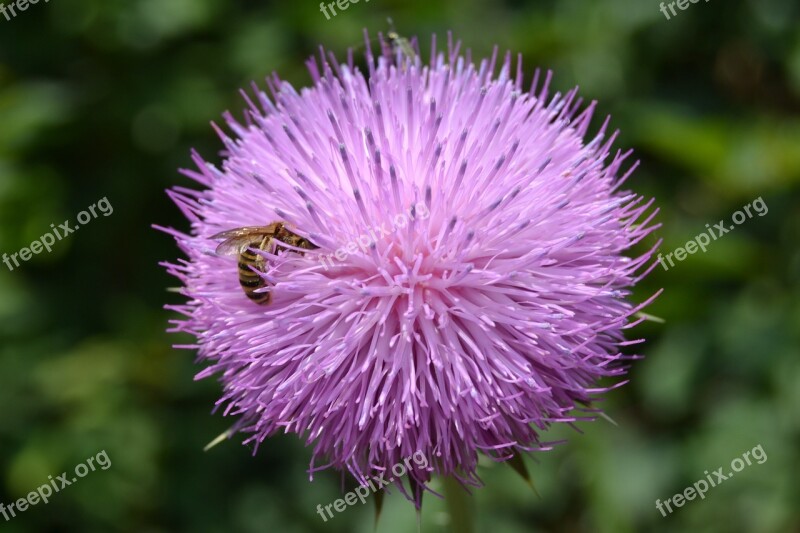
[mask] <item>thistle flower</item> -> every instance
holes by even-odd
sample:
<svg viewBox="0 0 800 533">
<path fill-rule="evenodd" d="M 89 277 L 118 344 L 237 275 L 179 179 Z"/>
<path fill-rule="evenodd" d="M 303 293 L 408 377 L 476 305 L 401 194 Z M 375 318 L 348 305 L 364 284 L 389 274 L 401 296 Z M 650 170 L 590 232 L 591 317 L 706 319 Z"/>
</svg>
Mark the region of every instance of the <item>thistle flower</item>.
<svg viewBox="0 0 800 533">
<path fill-rule="evenodd" d="M 540 435 L 551 423 L 577 421 L 576 408 L 588 406 L 608 389 L 597 385 L 601 378 L 621 379 L 632 356 L 622 354 L 623 330 L 639 322 L 632 316 L 645 306 L 628 302 L 629 288 L 651 269 L 651 250 L 633 259 L 623 254 L 654 230 L 652 201 L 619 189 L 636 165 L 623 169 L 631 152 L 611 151 L 616 134 L 606 137 L 607 119 L 597 134 L 585 140 L 596 103 L 584 107 L 575 90 L 548 98 L 550 73 L 541 84 L 537 70 L 530 91 L 524 91 L 521 57 L 513 70 L 510 53 L 497 67 L 497 53 L 476 65 L 449 39 L 447 53 L 437 51 L 434 37 L 429 64 L 385 43 L 376 57 L 366 45 L 367 73 L 356 67 L 351 53 L 344 65 L 321 52 L 320 62 L 308 60 L 314 86 L 298 91 L 275 75 L 267 80 L 273 99 L 256 87 L 243 121 L 225 116 L 232 138 L 217 128 L 226 149 L 220 170 L 193 154 L 197 170 L 184 172 L 204 186 L 200 191 L 178 188 L 168 192 L 192 223 L 191 235 L 167 228 L 189 258 L 166 267 L 183 282 L 188 304 L 169 307 L 185 315 L 172 329 L 196 336 L 199 360 L 208 365 L 196 378 L 218 375 L 225 391 L 218 404 L 257 445 L 276 432 L 295 433 L 313 447 L 310 474 L 327 466 L 349 472 L 361 483 L 420 451 L 430 461 L 427 468 L 409 463 L 412 488 L 426 487 L 433 474 L 452 475 L 464 484 L 479 485 L 476 469 L 479 452 L 499 461 L 517 459 L 519 452 L 550 449 Z M 236 259 L 215 254 L 215 234 L 238 227 L 263 226 L 279 220 L 318 248 L 304 251 L 280 245 L 254 250 L 268 265 L 257 272 L 272 297 L 266 306 L 249 300 L 238 286 Z"/>
</svg>

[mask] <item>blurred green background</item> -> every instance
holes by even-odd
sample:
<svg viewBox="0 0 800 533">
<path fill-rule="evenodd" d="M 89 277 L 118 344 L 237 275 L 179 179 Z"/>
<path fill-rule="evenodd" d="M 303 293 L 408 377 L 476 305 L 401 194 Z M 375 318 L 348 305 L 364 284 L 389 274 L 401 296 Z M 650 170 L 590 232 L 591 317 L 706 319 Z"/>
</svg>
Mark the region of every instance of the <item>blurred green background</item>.
<svg viewBox="0 0 800 533">
<path fill-rule="evenodd" d="M 667 320 L 638 326 L 629 336 L 647 338 L 628 385 L 609 394 L 606 408 L 618 427 L 603 420 L 553 429 L 545 438 L 570 442 L 528 461 L 541 499 L 506 467 L 487 465 L 480 470 L 486 484 L 471 503 L 479 532 L 800 531 L 800 22 L 800 3 L 795 0 L 732 0 L 696 3 L 667 21 L 655 0 L 361 1 L 327 21 L 315 1 L 131 0 L 61 0 L 33 5 L 8 22 L 0 16 L 0 253 L 13 253 L 105 196 L 115 210 L 11 272 L 0 263 L 0 502 L 7 504 L 104 449 L 112 468 L 99 470 L 6 523 L 0 516 L 0 531 L 373 532 L 372 504 L 357 505 L 324 524 L 314 508 L 340 497 L 340 477 L 330 470 L 307 482 L 308 453 L 294 437 L 276 436 L 254 458 L 238 437 L 204 454 L 203 446 L 227 428 L 231 421 L 209 413 L 220 391 L 214 379 L 194 383 L 193 352 L 169 348 L 188 339 L 164 333 L 170 314 L 161 306 L 182 300 L 164 289 L 177 284 L 156 263 L 180 256 L 171 239 L 149 227 L 152 223 L 189 229 L 163 191 L 172 185 L 194 186 L 175 169 L 189 166 L 192 146 L 213 161 L 222 147 L 209 125 L 228 109 L 239 115 L 244 105 L 237 90 L 275 70 L 297 87 L 310 83 L 302 61 L 322 44 L 339 54 L 361 42 L 361 29 L 386 30 L 389 15 L 401 33 L 420 36 L 427 55 L 430 34 L 452 30 L 479 57 L 490 53 L 493 44 L 523 53 L 529 81 L 535 65 L 555 70 L 554 88 L 562 91 L 579 84 L 583 98 L 600 100 L 595 126 L 609 113 L 622 132 L 618 147 L 632 147 L 643 163 L 627 186 L 657 199 L 666 253 L 760 196 L 770 209 L 666 272 L 660 267 L 636 290 L 639 301 L 663 286 L 665 292 L 648 311 Z M 662 519 L 654 505 L 760 444 L 768 457 Z M 414 508 L 395 492 L 387 497 L 379 532 L 416 532 Z M 451 519 L 441 501 L 428 496 L 423 509 L 423 531 L 444 531 Z"/>
</svg>

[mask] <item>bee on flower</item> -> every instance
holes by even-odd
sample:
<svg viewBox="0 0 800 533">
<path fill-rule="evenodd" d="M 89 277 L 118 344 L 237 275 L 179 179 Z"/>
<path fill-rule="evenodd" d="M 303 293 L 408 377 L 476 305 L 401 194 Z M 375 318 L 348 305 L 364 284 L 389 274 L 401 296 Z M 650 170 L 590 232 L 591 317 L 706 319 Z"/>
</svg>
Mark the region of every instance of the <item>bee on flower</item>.
<svg viewBox="0 0 800 533">
<path fill-rule="evenodd" d="M 243 431 L 256 446 L 277 432 L 297 434 L 311 449 L 310 473 L 329 467 L 349 472 L 361 483 L 417 452 L 430 459 L 425 466 L 409 465 L 410 496 L 418 504 L 433 475 L 453 476 L 466 485 L 480 485 L 476 470 L 480 453 L 519 466 L 521 453 L 551 448 L 541 434 L 551 423 L 576 421 L 575 410 L 589 405 L 605 391 L 599 379 L 622 380 L 632 356 L 624 354 L 624 330 L 639 321 L 635 316 L 652 298 L 636 305 L 629 298 L 631 287 L 654 266 L 653 249 L 632 258 L 628 250 L 655 230 L 653 202 L 621 187 L 636 165 L 629 162 L 630 153 L 612 149 L 617 134 L 607 135 L 607 120 L 596 133 L 588 133 L 595 104 L 584 106 L 576 91 L 549 96 L 550 76 L 535 75 L 529 90 L 524 87 L 521 60 L 496 54 L 475 64 L 460 54 L 460 45 L 449 39 L 445 52 L 438 49 L 434 38 L 427 63 L 416 49 L 412 57 L 397 40 L 385 42 L 375 56 L 367 40 L 364 70 L 352 58 L 340 65 L 324 54 L 308 62 L 313 85 L 298 91 L 275 75 L 266 80 L 271 96 L 259 91 L 248 100 L 246 123 L 227 117 L 227 134 L 219 130 L 227 154 L 219 169 L 193 154 L 196 169 L 186 172 L 201 189 L 176 188 L 169 193 L 191 222 L 191 234 L 169 229 L 187 258 L 167 267 L 183 283 L 188 302 L 171 307 L 183 316 L 172 329 L 193 334 L 203 368 L 197 378 L 217 376 L 224 390 L 219 405 L 237 421 L 230 434 Z M 214 253 L 221 232 L 269 225 L 280 220 L 304 246 L 288 248 L 249 243 L 237 251 L 259 266 L 237 276 L 236 256 Z M 330 268 L 319 259 L 412 209 L 406 225 L 347 254 Z M 240 275 L 269 297 L 267 306 L 242 291 Z M 412 216 L 417 205 L 425 205 L 426 217 Z"/>
</svg>

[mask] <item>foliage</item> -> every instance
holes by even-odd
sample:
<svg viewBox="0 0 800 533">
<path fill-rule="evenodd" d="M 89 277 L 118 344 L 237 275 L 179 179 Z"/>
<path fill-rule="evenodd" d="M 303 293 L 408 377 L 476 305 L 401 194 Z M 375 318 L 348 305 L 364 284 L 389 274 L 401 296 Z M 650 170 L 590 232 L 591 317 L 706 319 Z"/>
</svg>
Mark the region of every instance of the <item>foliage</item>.
<svg viewBox="0 0 800 533">
<path fill-rule="evenodd" d="M 194 382 L 193 354 L 169 346 L 184 340 L 163 332 L 171 315 L 161 305 L 180 300 L 163 289 L 173 282 L 156 263 L 178 255 L 170 238 L 151 229 L 151 223 L 186 227 L 163 191 L 174 183 L 191 186 L 175 169 L 189 166 L 190 147 L 210 157 L 222 149 L 209 124 L 228 109 L 239 115 L 244 105 L 237 91 L 275 70 L 299 88 L 309 82 L 303 62 L 321 43 L 340 54 L 361 42 L 361 29 L 385 30 L 390 15 L 401 33 L 421 35 L 424 54 L 433 31 L 441 38 L 449 29 L 480 57 L 494 45 L 522 52 L 530 77 L 535 66 L 553 68 L 558 91 L 580 84 L 582 97 L 599 100 L 597 127 L 605 113 L 622 132 L 618 146 L 634 148 L 642 164 L 627 186 L 657 198 L 666 254 L 759 196 L 770 209 L 666 272 L 658 266 L 635 295 L 642 300 L 663 286 L 665 292 L 648 311 L 667 320 L 665 324 L 645 323 L 629 333 L 649 339 L 639 350 L 647 356 L 633 365 L 630 384 L 613 393 L 606 409 L 618 426 L 601 421 L 554 429 L 547 437 L 568 442 L 527 461 L 541 499 L 509 468 L 485 464 L 481 471 L 487 486 L 473 497 L 479 531 L 787 531 L 800 529 L 800 479 L 800 287 L 800 4 L 790 0 L 702 2 L 666 21 L 655 2 L 636 0 L 457 1 L 364 0 L 327 21 L 315 2 L 256 3 L 213 0 L 70 1 L 35 4 L 8 22 L 0 16 L 0 253 L 13 253 L 106 195 L 115 210 L 11 272 L 0 265 L 0 498 L 6 505 L 105 448 L 112 468 L 94 473 L 3 525 L 3 531 L 372 531 L 372 505 L 354 507 L 324 524 L 314 509 L 340 497 L 340 479 L 328 472 L 308 483 L 308 453 L 296 439 L 281 436 L 266 443 L 256 457 L 234 440 L 204 453 L 201 448 L 231 424 L 219 414 L 210 415 L 219 388 L 212 380 Z M 654 506 L 760 443 L 769 457 L 663 519 Z M 387 497 L 379 531 L 415 531 L 414 508 L 396 493 Z M 440 531 L 449 519 L 443 502 L 427 497 L 422 515 L 423 531 Z"/>
</svg>

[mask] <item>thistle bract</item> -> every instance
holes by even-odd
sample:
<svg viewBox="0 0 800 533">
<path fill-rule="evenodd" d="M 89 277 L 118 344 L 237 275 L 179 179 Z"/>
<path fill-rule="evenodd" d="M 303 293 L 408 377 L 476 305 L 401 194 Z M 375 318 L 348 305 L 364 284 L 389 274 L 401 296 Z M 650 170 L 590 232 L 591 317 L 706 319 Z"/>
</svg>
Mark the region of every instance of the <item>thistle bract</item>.
<svg viewBox="0 0 800 533">
<path fill-rule="evenodd" d="M 429 62 L 385 44 L 379 54 L 366 51 L 366 69 L 358 69 L 351 55 L 343 65 L 324 54 L 308 63 L 314 85 L 299 91 L 273 75 L 267 81 L 272 97 L 254 87 L 242 120 L 226 114 L 223 162 L 218 169 L 194 154 L 196 170 L 185 172 L 203 186 L 202 191 L 177 188 L 169 193 L 192 223 L 190 235 L 169 229 L 188 258 L 167 266 L 183 283 L 187 304 L 171 307 L 185 316 L 172 329 L 196 336 L 199 360 L 207 365 L 197 377 L 218 376 L 225 391 L 218 403 L 257 444 L 276 432 L 297 433 L 313 448 L 310 472 L 329 467 L 350 471 L 361 482 L 419 452 L 429 460 L 426 468 L 410 462 L 411 486 L 425 486 L 433 474 L 453 475 L 466 484 L 479 484 L 476 469 L 479 452 L 504 461 L 520 452 L 550 448 L 539 436 L 551 423 L 576 421 L 576 408 L 588 406 L 605 390 L 597 380 L 611 376 L 609 388 L 621 383 L 630 355 L 623 355 L 623 330 L 636 322 L 628 289 L 648 271 L 652 250 L 632 259 L 624 253 L 653 230 L 651 202 L 619 188 L 635 166 L 625 163 L 630 153 L 612 150 L 615 134 L 606 136 L 607 120 L 596 133 L 586 135 L 595 105 L 583 106 L 575 91 L 548 96 L 549 74 L 524 91 L 521 61 L 495 55 L 476 64 L 450 41 L 446 52 L 437 51 L 434 38 Z M 279 220 L 319 248 L 303 253 L 281 246 L 256 251 L 268 267 L 259 272 L 272 296 L 267 306 L 249 301 L 238 284 L 236 259 L 215 254 L 215 234 L 238 227 L 263 226 Z"/>
</svg>

